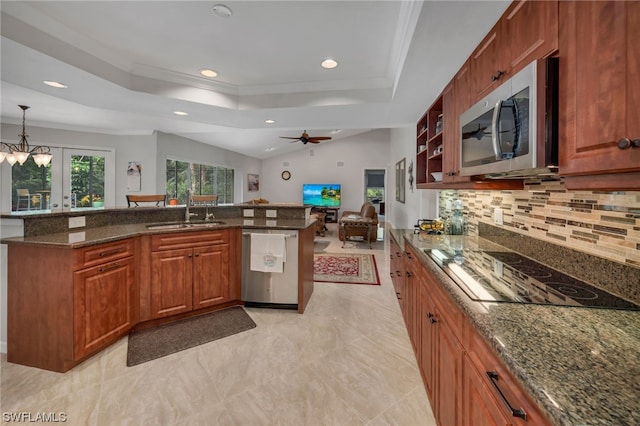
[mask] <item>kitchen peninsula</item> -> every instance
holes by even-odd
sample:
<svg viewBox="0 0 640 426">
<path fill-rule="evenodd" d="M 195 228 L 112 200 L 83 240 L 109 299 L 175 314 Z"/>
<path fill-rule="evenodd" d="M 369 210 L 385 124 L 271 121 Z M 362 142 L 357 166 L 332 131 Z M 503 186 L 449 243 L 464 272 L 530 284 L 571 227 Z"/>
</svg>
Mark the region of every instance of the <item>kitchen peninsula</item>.
<svg viewBox="0 0 640 426">
<path fill-rule="evenodd" d="M 23 216 L 25 236 L 2 239 L 8 246 L 8 361 L 59 372 L 67 371 L 138 327 L 144 327 L 241 304 L 242 229 L 285 229 L 298 231 L 298 312 L 302 314 L 313 292 L 313 246 L 316 221 L 308 216 L 309 208 L 301 205 L 263 205 L 249 206 L 192 207 L 190 211 L 198 216 L 188 224 L 183 221 L 185 209 L 179 207 L 120 209 Z M 216 219 L 200 220 L 207 213 L 213 214 Z M 85 226 L 69 229 L 69 225 L 79 223 Z M 16 218 L 13 214 L 2 218 Z"/>
</svg>

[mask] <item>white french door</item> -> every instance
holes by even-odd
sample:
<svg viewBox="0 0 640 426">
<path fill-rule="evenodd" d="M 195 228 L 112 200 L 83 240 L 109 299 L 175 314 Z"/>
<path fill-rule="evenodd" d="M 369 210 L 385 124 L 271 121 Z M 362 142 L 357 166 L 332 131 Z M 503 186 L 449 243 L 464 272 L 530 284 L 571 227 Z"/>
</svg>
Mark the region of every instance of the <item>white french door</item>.
<svg viewBox="0 0 640 426">
<path fill-rule="evenodd" d="M 51 166 L 51 196 L 49 202 L 49 207 L 52 212 L 85 210 L 102 208 L 115 205 L 115 176 L 114 153 L 110 150 L 52 148 L 53 159 Z"/>
</svg>

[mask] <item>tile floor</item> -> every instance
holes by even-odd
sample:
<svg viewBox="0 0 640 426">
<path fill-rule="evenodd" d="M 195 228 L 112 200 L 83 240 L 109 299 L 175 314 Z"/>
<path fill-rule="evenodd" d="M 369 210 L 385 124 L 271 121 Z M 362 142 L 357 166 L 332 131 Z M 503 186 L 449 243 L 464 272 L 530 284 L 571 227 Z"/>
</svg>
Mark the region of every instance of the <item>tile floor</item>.
<svg viewBox="0 0 640 426">
<path fill-rule="evenodd" d="M 375 253 L 382 286 L 318 283 L 304 315 L 291 311 L 250 308 L 246 310 L 258 326 L 254 329 L 130 368 L 126 367 L 127 338 L 123 339 L 65 374 L 54 373 L 9 363 L 3 353 L 0 367 L 1 381 L 0 406 L 5 422 L 10 413 L 30 413 L 32 420 L 39 413 L 63 413 L 67 425 L 429 425 L 436 425 L 424 388 L 404 325 L 389 275 L 388 241 L 377 241 L 372 251 L 364 243 L 348 242 L 343 249 L 336 236 L 335 224 L 330 224 L 324 251 Z"/>
</svg>

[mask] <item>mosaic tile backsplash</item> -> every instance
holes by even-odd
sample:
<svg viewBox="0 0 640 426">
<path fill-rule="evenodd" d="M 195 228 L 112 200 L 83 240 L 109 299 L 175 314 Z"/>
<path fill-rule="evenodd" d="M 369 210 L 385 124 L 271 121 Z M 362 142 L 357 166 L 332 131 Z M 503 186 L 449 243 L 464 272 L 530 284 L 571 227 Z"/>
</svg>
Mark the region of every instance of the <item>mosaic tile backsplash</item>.
<svg viewBox="0 0 640 426">
<path fill-rule="evenodd" d="M 454 199 L 462 199 L 466 224 L 466 232 L 471 235 L 478 235 L 478 223 L 486 223 L 537 239 L 590 254 L 602 258 L 640 268 L 640 192 L 603 192 L 581 191 L 571 192 L 566 189 L 562 179 L 537 179 L 526 181 L 524 191 L 498 191 L 442 190 L 440 194 L 440 216 L 446 220 L 451 216 Z M 503 225 L 495 225 L 494 217 L 496 208 L 503 209 Z"/>
</svg>

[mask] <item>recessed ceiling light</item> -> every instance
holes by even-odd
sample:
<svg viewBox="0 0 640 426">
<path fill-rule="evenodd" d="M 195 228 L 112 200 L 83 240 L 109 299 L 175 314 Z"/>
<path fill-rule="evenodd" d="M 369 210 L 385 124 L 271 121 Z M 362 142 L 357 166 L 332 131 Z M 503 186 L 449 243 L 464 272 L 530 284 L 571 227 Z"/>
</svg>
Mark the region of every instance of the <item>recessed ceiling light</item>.
<svg viewBox="0 0 640 426">
<path fill-rule="evenodd" d="M 332 134 L 336 134 L 341 132 L 341 129 L 336 129 L 331 131 Z"/>
<path fill-rule="evenodd" d="M 183 116 L 185 116 L 190 115 L 186 112 L 180 111 L 174 111 L 173 113 L 176 115 Z"/>
<path fill-rule="evenodd" d="M 200 74 L 206 77 L 213 78 L 217 77 L 218 75 L 219 74 L 215 71 L 211 69 L 201 69 L 200 72 Z"/>
<path fill-rule="evenodd" d="M 51 87 L 58 88 L 67 88 L 67 85 L 64 84 L 56 81 L 43 81 L 43 83 Z"/>
<path fill-rule="evenodd" d="M 275 121 L 271 119 L 269 119 L 265 120 L 265 123 L 268 124 L 274 124 L 275 122 Z"/>
<path fill-rule="evenodd" d="M 232 12 L 230 8 L 228 6 L 221 4 L 217 4 L 212 7 L 212 13 L 218 17 L 227 18 L 232 16 Z"/>
<path fill-rule="evenodd" d="M 326 69 L 332 69 L 336 67 L 337 67 L 338 63 L 333 59 L 324 59 L 326 60 L 322 61 L 321 66 Z"/>
<path fill-rule="evenodd" d="M 273 147 L 269 147 L 264 150 L 266 151 L 272 151 L 276 149 L 276 148 L 272 146 Z"/>
</svg>

